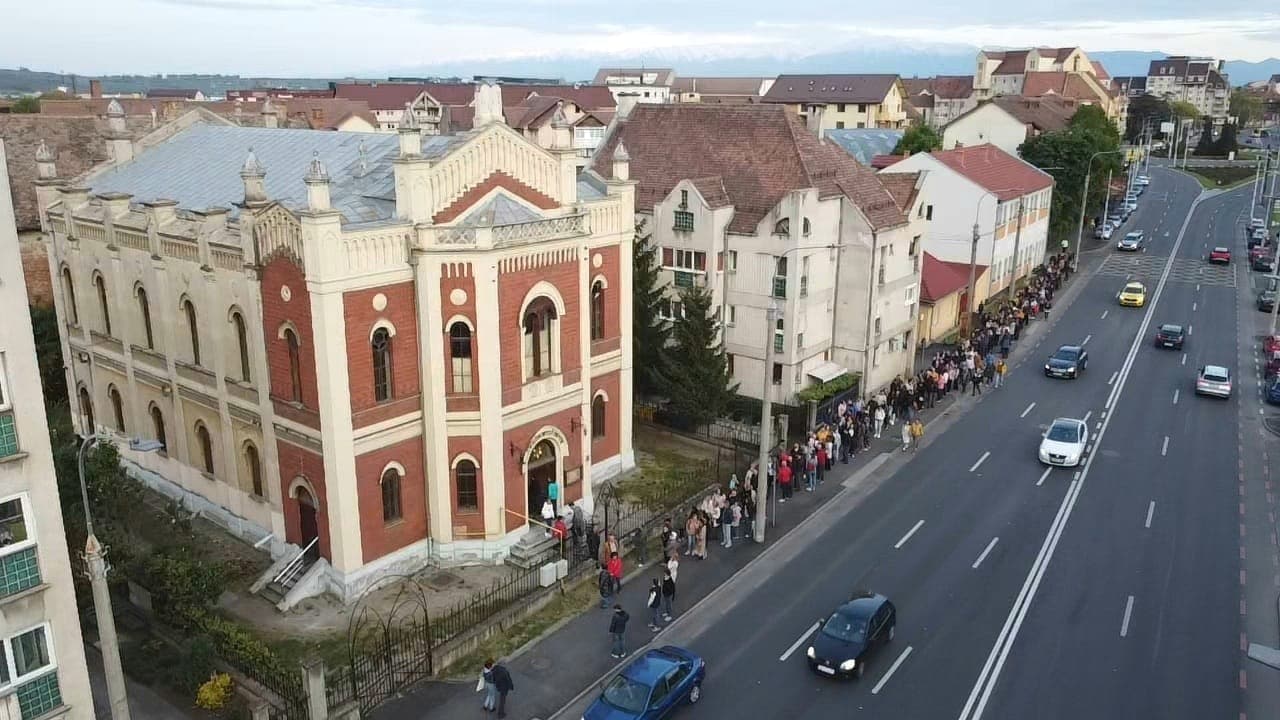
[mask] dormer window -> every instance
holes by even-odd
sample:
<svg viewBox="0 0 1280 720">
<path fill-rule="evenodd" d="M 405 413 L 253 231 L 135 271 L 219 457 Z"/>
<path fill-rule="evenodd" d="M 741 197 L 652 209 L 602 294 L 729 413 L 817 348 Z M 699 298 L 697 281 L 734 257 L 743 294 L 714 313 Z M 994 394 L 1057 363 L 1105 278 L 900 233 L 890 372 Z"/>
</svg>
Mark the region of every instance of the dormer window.
<svg viewBox="0 0 1280 720">
<path fill-rule="evenodd" d="M 789 222 L 789 218 L 782 218 L 775 223 L 773 232 L 775 235 L 790 236 Z"/>
</svg>

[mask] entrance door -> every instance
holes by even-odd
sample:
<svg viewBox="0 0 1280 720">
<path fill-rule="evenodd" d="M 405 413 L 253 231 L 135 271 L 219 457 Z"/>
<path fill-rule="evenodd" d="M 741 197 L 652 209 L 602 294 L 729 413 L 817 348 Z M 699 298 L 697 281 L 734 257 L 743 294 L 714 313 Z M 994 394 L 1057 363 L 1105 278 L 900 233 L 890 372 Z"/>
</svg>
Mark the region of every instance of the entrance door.
<svg viewBox="0 0 1280 720">
<path fill-rule="evenodd" d="M 527 471 L 528 493 L 528 516 L 541 522 L 541 508 L 548 495 L 548 486 L 557 480 L 557 467 L 556 446 L 549 440 L 543 440 L 536 445 L 530 456 Z"/>
<path fill-rule="evenodd" d="M 318 536 L 317 511 L 313 497 L 306 488 L 300 487 L 295 490 L 295 498 L 298 504 L 299 516 L 300 538 L 302 547 L 307 548 Z M 308 556 L 312 559 L 319 557 L 319 544 L 317 543 L 308 550 Z"/>
</svg>

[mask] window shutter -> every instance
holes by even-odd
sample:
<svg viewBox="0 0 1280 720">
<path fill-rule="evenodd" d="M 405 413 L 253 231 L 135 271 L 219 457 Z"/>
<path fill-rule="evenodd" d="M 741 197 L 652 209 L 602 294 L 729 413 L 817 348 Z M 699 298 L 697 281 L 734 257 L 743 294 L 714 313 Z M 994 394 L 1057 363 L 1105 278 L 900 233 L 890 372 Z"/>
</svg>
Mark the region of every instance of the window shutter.
<svg viewBox="0 0 1280 720">
<path fill-rule="evenodd" d="M 663 248 L 663 265 L 669 267 L 674 266 L 674 252 L 672 248 Z"/>
</svg>

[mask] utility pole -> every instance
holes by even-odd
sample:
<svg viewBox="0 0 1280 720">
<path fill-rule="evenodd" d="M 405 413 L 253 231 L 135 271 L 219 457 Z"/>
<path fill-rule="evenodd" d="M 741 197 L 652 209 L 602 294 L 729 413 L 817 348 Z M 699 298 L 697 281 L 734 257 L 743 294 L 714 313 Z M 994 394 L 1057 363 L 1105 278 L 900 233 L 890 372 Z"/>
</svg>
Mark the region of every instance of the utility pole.
<svg viewBox="0 0 1280 720">
<path fill-rule="evenodd" d="M 972 229 L 971 252 L 967 290 L 966 315 L 964 325 L 966 336 L 971 335 L 972 331 L 973 316 L 975 308 L 976 278 L 976 262 L 980 233 L 979 225 L 976 217 Z"/>
<path fill-rule="evenodd" d="M 1104 205 L 1103 222 L 1105 223 L 1109 217 L 1109 202 L 1111 194 L 1111 183 L 1113 171 L 1109 169 L 1107 183 L 1107 190 L 1104 196 Z"/>
<path fill-rule="evenodd" d="M 1017 211 L 1017 223 L 1015 231 L 1015 235 L 1013 251 L 1013 277 L 1009 286 L 1011 296 L 1016 289 L 1017 283 L 1019 279 L 1021 262 L 1020 261 L 1019 250 L 1021 233 L 1024 219 L 1023 214 L 1023 208 L 1024 196 L 1020 196 L 1018 200 Z M 993 255 L 995 243 L 993 237 Z"/>
<path fill-rule="evenodd" d="M 759 452 L 756 479 L 757 495 L 754 540 L 758 543 L 765 543 L 765 514 L 766 502 L 770 492 L 777 492 L 776 485 L 771 489 L 768 484 L 768 464 L 771 447 L 772 423 L 771 397 L 773 392 L 772 371 L 774 356 L 774 342 L 779 309 L 776 302 L 771 302 L 766 312 L 767 337 L 763 374 L 763 383 Z"/>
</svg>

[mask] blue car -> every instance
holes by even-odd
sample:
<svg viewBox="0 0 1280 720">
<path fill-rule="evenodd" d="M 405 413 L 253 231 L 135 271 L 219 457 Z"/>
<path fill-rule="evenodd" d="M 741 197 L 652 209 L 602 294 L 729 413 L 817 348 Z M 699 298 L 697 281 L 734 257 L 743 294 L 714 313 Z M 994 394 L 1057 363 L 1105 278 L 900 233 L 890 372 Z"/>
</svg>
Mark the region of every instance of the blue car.
<svg viewBox="0 0 1280 720">
<path fill-rule="evenodd" d="M 656 649 L 650 649 L 627 665 L 606 684 L 600 695 L 584 713 L 583 720 L 655 720 L 668 717 L 683 703 L 696 703 L 701 697 L 701 685 L 705 677 L 705 662 L 698 656 L 687 650 L 673 646 L 666 646 Z"/>
<path fill-rule="evenodd" d="M 1266 390 L 1266 399 L 1268 403 L 1280 405 L 1280 376 L 1272 379 Z"/>
</svg>

